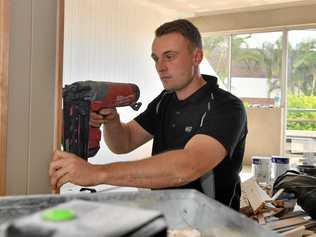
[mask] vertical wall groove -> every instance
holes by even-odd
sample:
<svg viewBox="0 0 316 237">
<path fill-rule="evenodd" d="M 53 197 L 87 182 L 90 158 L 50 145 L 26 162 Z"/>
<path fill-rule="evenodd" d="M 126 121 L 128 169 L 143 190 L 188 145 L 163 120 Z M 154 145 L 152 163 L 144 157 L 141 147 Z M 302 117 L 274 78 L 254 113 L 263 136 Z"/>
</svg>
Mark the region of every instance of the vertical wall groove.
<svg viewBox="0 0 316 237">
<path fill-rule="evenodd" d="M 34 32 L 33 33 L 34 28 L 33 23 L 34 25 L 33 6 L 33 0 L 26 0 L 29 1 L 30 7 L 30 17 L 31 21 L 29 26 L 30 28 L 30 37 L 29 58 L 29 69 L 30 67 L 29 76 L 29 83 L 28 104 L 29 105 L 28 110 L 28 121 L 27 128 L 28 132 L 27 151 L 27 170 L 26 175 L 27 173 L 26 181 L 27 179 L 26 186 L 26 192 L 28 195 L 30 188 L 30 182 L 31 162 L 31 133 L 32 129 L 31 118 L 32 105 L 31 101 L 32 89 L 33 59 L 32 55 L 33 55 L 32 49 L 34 48 L 33 36 Z"/>
</svg>

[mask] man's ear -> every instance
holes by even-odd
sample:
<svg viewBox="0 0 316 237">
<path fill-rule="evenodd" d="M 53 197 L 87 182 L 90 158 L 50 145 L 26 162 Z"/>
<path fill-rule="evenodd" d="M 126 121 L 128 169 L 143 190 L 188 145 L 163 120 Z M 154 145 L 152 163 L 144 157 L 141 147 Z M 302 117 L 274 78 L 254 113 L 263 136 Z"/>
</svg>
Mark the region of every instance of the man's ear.
<svg viewBox="0 0 316 237">
<path fill-rule="evenodd" d="M 199 48 L 195 48 L 193 52 L 193 61 L 196 66 L 198 66 L 201 62 L 203 58 L 203 50 Z"/>
</svg>

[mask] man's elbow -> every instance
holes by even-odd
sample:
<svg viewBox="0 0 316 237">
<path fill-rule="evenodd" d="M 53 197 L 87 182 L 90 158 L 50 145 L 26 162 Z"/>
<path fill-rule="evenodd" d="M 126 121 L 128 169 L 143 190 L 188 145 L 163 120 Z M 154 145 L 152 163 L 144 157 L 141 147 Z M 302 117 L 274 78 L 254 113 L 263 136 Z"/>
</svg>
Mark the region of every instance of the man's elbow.
<svg viewBox="0 0 316 237">
<path fill-rule="evenodd" d="M 174 173 L 177 181 L 178 179 L 177 186 L 182 186 L 190 183 L 200 178 L 205 174 L 214 168 L 220 161 L 218 163 L 210 162 L 198 162 L 196 158 L 194 158 L 194 161 L 191 160 L 193 159 L 187 159 L 192 161 L 183 162 L 178 164 L 178 169 L 175 170 Z M 189 158 L 190 154 L 187 150 L 186 154 Z M 206 160 L 210 157 L 205 157 L 205 159 L 200 159 L 202 160 Z M 196 157 L 196 155 L 192 156 Z"/>
</svg>

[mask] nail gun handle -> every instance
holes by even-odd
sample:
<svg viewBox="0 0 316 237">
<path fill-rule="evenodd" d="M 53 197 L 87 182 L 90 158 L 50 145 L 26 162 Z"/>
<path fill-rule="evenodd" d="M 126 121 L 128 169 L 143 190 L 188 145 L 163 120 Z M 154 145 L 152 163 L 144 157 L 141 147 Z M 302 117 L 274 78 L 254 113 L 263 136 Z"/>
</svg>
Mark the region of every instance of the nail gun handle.
<svg viewBox="0 0 316 237">
<path fill-rule="evenodd" d="M 100 128 L 90 126 L 89 129 L 89 134 L 88 151 L 88 157 L 92 157 L 93 156 L 97 153 L 100 148 L 101 132 Z"/>
</svg>

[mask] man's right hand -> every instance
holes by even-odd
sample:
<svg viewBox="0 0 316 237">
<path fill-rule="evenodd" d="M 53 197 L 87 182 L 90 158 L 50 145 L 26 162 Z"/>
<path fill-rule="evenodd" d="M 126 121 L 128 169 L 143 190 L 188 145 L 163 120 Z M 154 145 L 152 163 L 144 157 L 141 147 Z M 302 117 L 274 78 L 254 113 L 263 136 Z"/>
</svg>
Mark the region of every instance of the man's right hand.
<svg viewBox="0 0 316 237">
<path fill-rule="evenodd" d="M 90 126 L 95 127 L 99 127 L 103 124 L 108 124 L 119 121 L 119 114 L 118 114 L 116 109 L 115 108 L 113 109 L 103 109 L 98 112 L 99 113 L 93 112 L 91 112 L 90 115 L 90 123 L 89 121 Z"/>
</svg>

